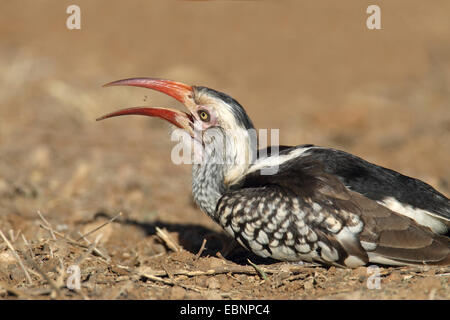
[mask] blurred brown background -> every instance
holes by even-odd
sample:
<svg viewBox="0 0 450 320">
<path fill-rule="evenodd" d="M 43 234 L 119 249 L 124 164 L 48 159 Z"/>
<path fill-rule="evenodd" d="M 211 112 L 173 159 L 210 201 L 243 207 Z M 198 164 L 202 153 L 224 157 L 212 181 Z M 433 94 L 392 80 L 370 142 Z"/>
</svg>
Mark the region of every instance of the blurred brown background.
<svg viewBox="0 0 450 320">
<path fill-rule="evenodd" d="M 187 83 L 207 86 L 230 94 L 244 106 L 258 128 L 279 128 L 281 144 L 311 143 L 342 149 L 374 162 L 428 182 L 446 195 L 450 194 L 450 7 L 449 1 L 259 1 L 49 1 L 18 0 L 2 2 L 0 14 L 0 226 L 5 229 L 20 229 L 30 235 L 37 231 L 34 221 L 37 209 L 58 223 L 68 226 L 101 212 L 113 215 L 120 211 L 137 221 L 198 224 L 214 230 L 220 230 L 190 202 L 190 166 L 175 166 L 170 160 L 171 143 L 166 123 L 153 119 L 132 117 L 95 122 L 96 117 L 119 108 L 139 105 L 170 106 L 178 104 L 161 94 L 138 88 L 101 88 L 102 84 L 117 79 L 140 76 L 167 78 Z M 371 3 L 381 6 L 382 30 L 368 30 L 366 9 Z M 81 30 L 68 30 L 66 8 L 73 3 L 81 7 Z M 124 232 L 124 240 L 117 236 L 115 241 L 126 243 L 133 237 Z"/>
</svg>

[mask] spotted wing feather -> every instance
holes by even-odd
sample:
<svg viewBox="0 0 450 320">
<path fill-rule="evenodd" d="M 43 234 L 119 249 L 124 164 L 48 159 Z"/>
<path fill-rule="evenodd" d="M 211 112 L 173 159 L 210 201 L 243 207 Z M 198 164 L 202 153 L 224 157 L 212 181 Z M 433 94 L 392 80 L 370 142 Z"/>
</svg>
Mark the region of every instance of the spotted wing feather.
<svg viewBox="0 0 450 320">
<path fill-rule="evenodd" d="M 295 159 L 281 165 L 276 175 L 264 176 L 259 170 L 250 174 L 219 200 L 216 212 L 216 220 L 229 234 L 233 236 L 243 245 L 259 255 L 287 261 L 313 261 L 331 265 L 355 267 L 371 262 L 391 265 L 402 264 L 449 264 L 449 239 L 433 233 L 428 229 L 419 225 L 412 219 L 399 215 L 376 202 L 346 188 L 338 178 L 324 171 L 320 163 L 315 161 Z"/>
</svg>

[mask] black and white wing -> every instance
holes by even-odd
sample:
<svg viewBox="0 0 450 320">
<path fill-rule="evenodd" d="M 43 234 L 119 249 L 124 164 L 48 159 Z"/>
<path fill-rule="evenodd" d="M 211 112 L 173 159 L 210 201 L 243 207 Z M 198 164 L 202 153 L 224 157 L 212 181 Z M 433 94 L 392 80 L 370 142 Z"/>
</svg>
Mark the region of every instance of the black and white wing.
<svg viewBox="0 0 450 320">
<path fill-rule="evenodd" d="M 371 263 L 394 265 L 423 264 L 450 264 L 450 243 L 448 238 L 436 234 L 407 217 L 399 214 L 358 193 L 346 188 L 339 178 L 325 171 L 322 163 L 310 157 L 294 156 L 285 153 L 285 157 L 278 160 L 278 172 L 269 176 L 260 174 L 263 167 L 260 163 L 218 201 L 215 218 L 222 227 L 240 243 L 258 255 L 288 261 L 309 261 L 338 266 L 355 267 Z M 266 164 L 270 166 L 277 162 L 267 159 Z"/>
<path fill-rule="evenodd" d="M 347 188 L 375 201 L 391 210 L 414 219 L 418 223 L 428 227 L 438 234 L 450 236 L 450 199 L 423 181 L 403 175 L 397 172 L 371 163 L 354 155 L 339 150 L 311 145 L 306 145 L 295 147 L 280 147 L 280 157 L 298 154 L 305 158 L 321 163 L 324 171 L 337 177 Z"/>
</svg>

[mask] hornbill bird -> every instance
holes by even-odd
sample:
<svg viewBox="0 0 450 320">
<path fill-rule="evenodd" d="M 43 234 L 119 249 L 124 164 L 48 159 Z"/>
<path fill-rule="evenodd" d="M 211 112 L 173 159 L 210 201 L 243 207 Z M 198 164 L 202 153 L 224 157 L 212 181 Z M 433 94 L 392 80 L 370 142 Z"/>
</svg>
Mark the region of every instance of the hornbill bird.
<svg viewBox="0 0 450 320">
<path fill-rule="evenodd" d="M 189 110 L 185 112 L 169 108 L 139 107 L 120 110 L 106 115 L 96 120 L 125 115 L 143 115 L 162 118 L 185 132 L 193 150 L 192 186 L 194 200 L 202 210 L 243 246 L 260 256 L 285 261 L 296 262 L 300 261 L 353 268 L 371 263 L 387 265 L 450 265 L 450 200 L 426 183 L 391 170 L 368 162 L 354 155 L 339 150 L 311 145 L 279 146 L 279 151 L 271 154 L 266 150 L 258 150 L 251 133 L 254 128 L 252 122 L 241 105 L 228 95 L 203 86 L 192 86 L 173 81 L 153 78 L 131 78 L 108 83 L 104 86 L 134 86 L 148 88 L 167 94 L 182 103 Z"/>
</svg>

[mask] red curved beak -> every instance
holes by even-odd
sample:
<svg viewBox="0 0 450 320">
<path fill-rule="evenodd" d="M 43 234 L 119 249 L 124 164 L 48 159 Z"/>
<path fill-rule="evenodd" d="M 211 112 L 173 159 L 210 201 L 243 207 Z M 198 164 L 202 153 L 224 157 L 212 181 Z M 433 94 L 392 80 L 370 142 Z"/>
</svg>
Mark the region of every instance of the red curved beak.
<svg viewBox="0 0 450 320">
<path fill-rule="evenodd" d="M 142 87 L 155 90 L 166 94 L 174 98 L 184 104 L 189 110 L 194 103 L 193 96 L 193 89 L 191 86 L 181 83 L 169 80 L 152 78 L 131 78 L 116 81 L 105 84 L 104 86 L 131 86 Z M 141 115 L 162 118 L 178 127 L 186 130 L 192 133 L 193 125 L 193 118 L 192 114 L 169 108 L 145 107 L 134 107 L 120 110 L 103 116 L 96 119 L 98 121 L 109 118 L 126 115 Z"/>
</svg>

